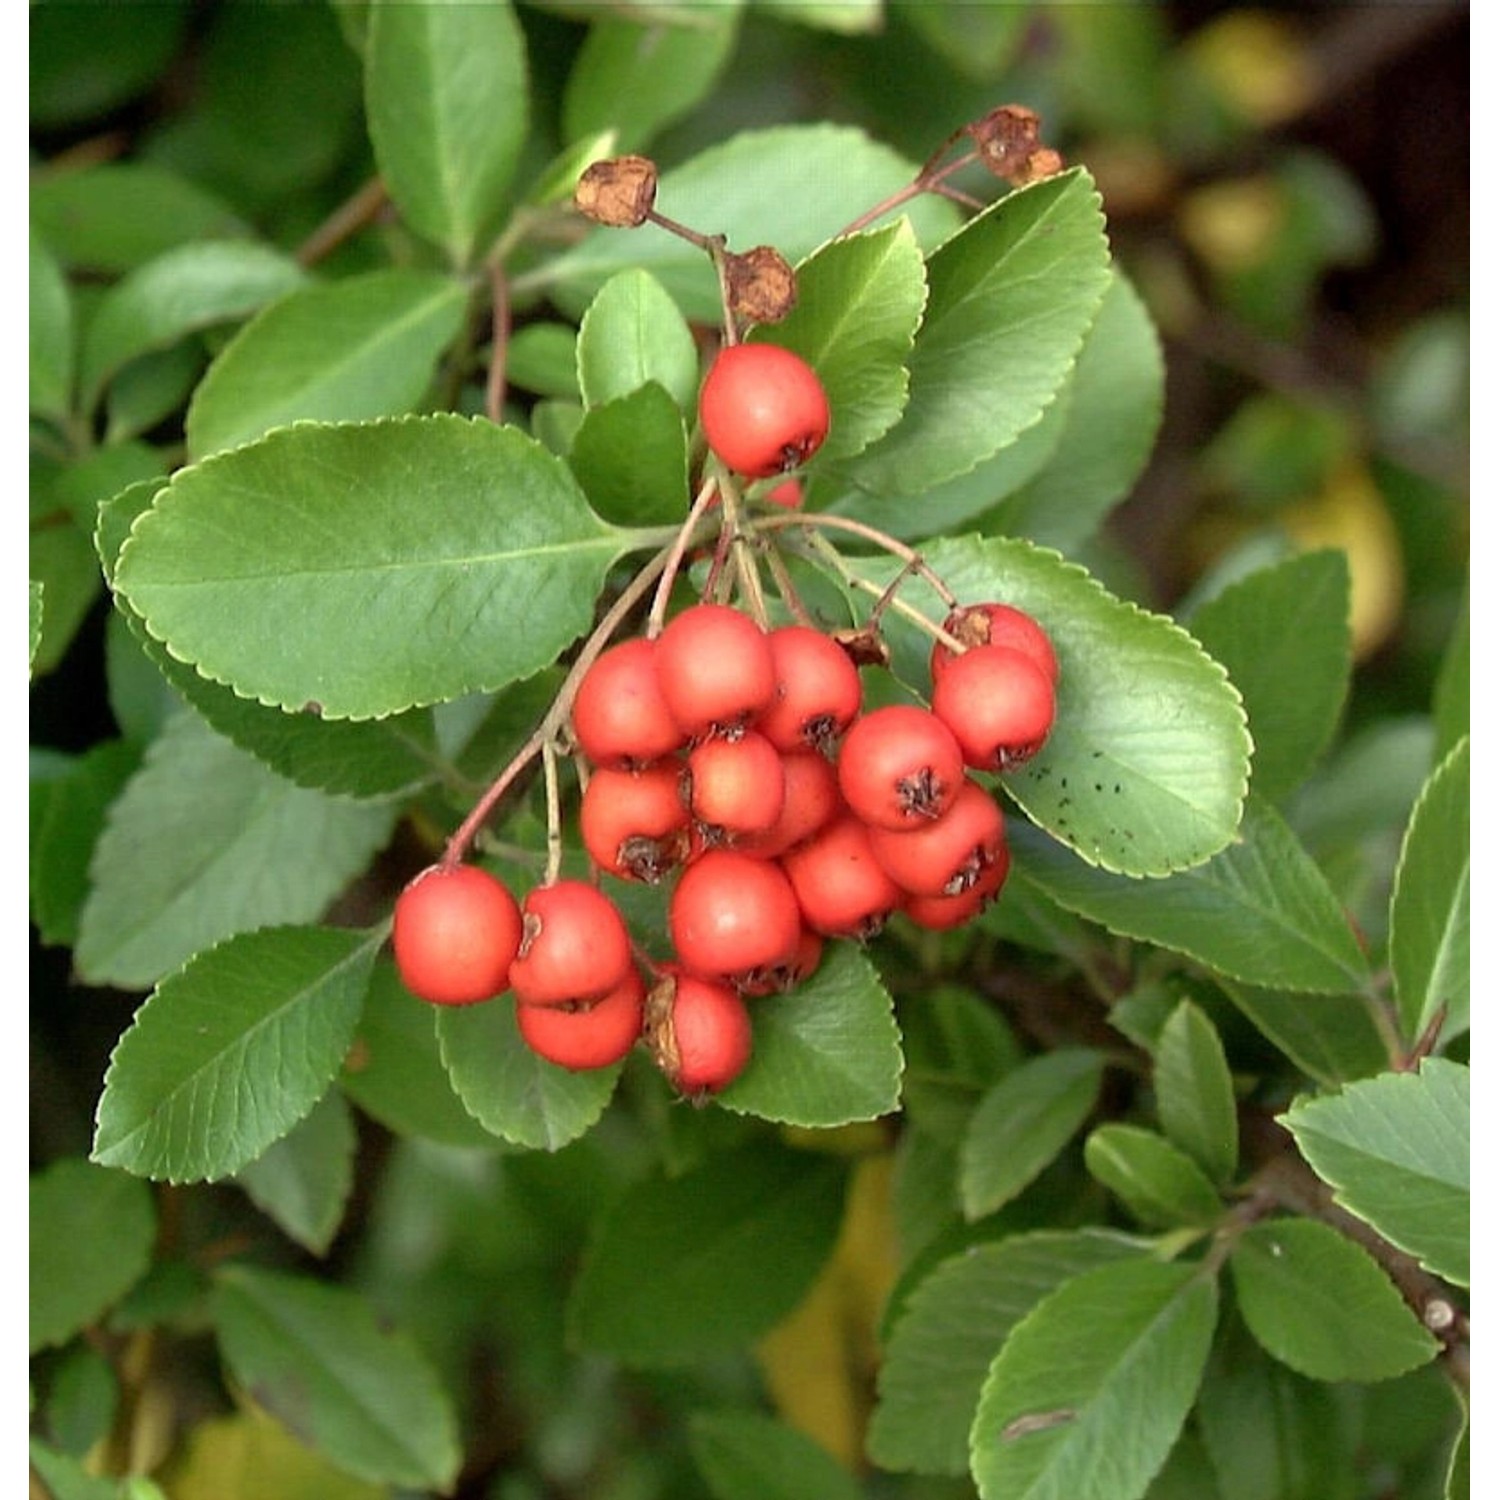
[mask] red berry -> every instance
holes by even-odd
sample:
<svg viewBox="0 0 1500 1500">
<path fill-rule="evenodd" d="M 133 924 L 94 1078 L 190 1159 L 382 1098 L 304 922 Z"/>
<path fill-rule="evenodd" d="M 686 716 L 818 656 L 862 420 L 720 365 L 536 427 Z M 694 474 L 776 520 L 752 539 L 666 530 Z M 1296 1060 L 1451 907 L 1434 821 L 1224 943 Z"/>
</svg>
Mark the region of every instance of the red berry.
<svg viewBox="0 0 1500 1500">
<path fill-rule="evenodd" d="M 951 803 L 965 774 L 962 750 L 950 729 L 934 713 L 914 705 L 898 704 L 878 708 L 856 720 L 844 737 L 839 753 L 838 776 L 841 792 L 852 810 L 867 824 L 897 830 L 908 829 L 941 815 Z"/>
<path fill-rule="evenodd" d="M 629 932 L 619 910 L 602 891 L 582 880 L 565 879 L 531 890 L 522 905 L 523 935 L 520 950 L 511 967 L 511 985 L 519 1001 L 526 1004 L 576 1006 L 600 999 L 624 980 L 633 963 Z"/>
<path fill-rule="evenodd" d="M 773 344 L 753 343 L 727 346 L 715 358 L 700 392 L 699 417 L 708 446 L 729 468 L 751 477 L 770 477 L 805 463 L 820 448 L 829 430 L 830 412 L 826 393 L 815 371 L 799 355 Z"/>
<path fill-rule="evenodd" d="M 1059 665 L 1049 636 L 1032 616 L 1013 606 L 993 602 L 955 608 L 943 623 L 945 631 L 970 647 L 984 645 L 1004 645 L 1030 656 L 1055 685 L 1059 676 Z M 932 650 L 930 668 L 933 681 L 958 654 L 942 642 L 936 642 Z"/>
<path fill-rule="evenodd" d="M 775 664 L 766 634 L 751 617 L 728 605 L 704 602 L 686 608 L 669 621 L 655 642 L 657 675 L 665 702 L 684 739 L 737 731 L 761 714 L 772 702 L 776 689 Z"/>
<path fill-rule="evenodd" d="M 875 828 L 870 829 L 871 848 L 880 864 L 904 891 L 925 896 L 958 895 L 974 886 L 1005 849 L 1003 813 L 994 798 L 974 780 L 965 778 L 948 810 L 939 818 L 904 832 Z"/>
<path fill-rule="evenodd" d="M 1010 859 L 1008 847 L 1002 844 L 997 856 L 983 869 L 975 883 L 959 894 L 931 896 L 910 895 L 903 904 L 902 911 L 916 925 L 931 930 L 948 930 L 966 923 L 981 913 L 998 896 L 1008 874 Z"/>
<path fill-rule="evenodd" d="M 685 784 L 690 813 L 703 830 L 708 843 L 731 842 L 768 831 L 780 817 L 785 797 L 785 780 L 780 753 L 764 736 L 750 729 L 734 739 L 712 738 L 702 741 L 687 755 Z"/>
<path fill-rule="evenodd" d="M 510 971 L 522 938 L 522 916 L 515 898 L 497 878 L 478 866 L 460 864 L 452 866 L 433 865 L 419 874 L 401 891 L 394 905 L 392 939 L 395 961 L 402 980 L 413 995 L 436 1004 L 463 1005 L 491 999 L 508 988 Z"/>
<path fill-rule="evenodd" d="M 869 828 L 855 816 L 846 812 L 781 858 L 805 924 L 824 936 L 868 939 L 878 934 L 905 894 L 874 857 Z"/>
<path fill-rule="evenodd" d="M 1030 758 L 1040 749 L 1052 727 L 1055 711 L 1055 693 L 1051 680 L 1029 655 L 1008 646 L 990 645 L 970 648 L 948 664 L 933 682 L 932 712 L 954 733 L 966 765 L 984 771 L 1004 771 Z"/>
<path fill-rule="evenodd" d="M 801 509 L 804 499 L 803 488 L 800 479 L 791 476 L 766 490 L 760 498 L 769 503 L 788 509 Z"/>
<path fill-rule="evenodd" d="M 818 831 L 843 807 L 834 767 L 820 751 L 801 750 L 785 753 L 780 759 L 784 792 L 781 812 L 774 824 L 763 833 L 741 841 L 737 848 L 762 858 L 775 858 Z"/>
<path fill-rule="evenodd" d="M 602 768 L 591 773 L 580 803 L 580 833 L 585 848 L 598 868 L 623 879 L 654 883 L 685 860 L 688 849 L 688 813 L 680 794 L 681 764 L 674 758 L 634 772 Z"/>
<path fill-rule="evenodd" d="M 767 634 L 777 672 L 775 697 L 756 725 L 778 749 L 789 751 L 811 747 L 829 749 L 858 714 L 862 699 L 862 684 L 857 667 L 842 646 L 830 636 L 810 626 L 793 625 L 776 628 Z"/>
<path fill-rule="evenodd" d="M 578 687 L 572 708 L 573 733 L 583 754 L 597 767 L 634 769 L 671 754 L 682 746 L 686 738 L 671 715 L 661 691 L 656 668 L 656 643 L 642 636 L 624 641 L 604 651 L 585 673 Z"/>
<path fill-rule="evenodd" d="M 633 966 L 624 979 L 602 998 L 585 1006 L 543 1006 L 521 1003 L 515 1008 L 520 1036 L 540 1057 L 574 1071 L 604 1068 L 623 1060 L 642 1033 L 646 984 Z"/>
<path fill-rule="evenodd" d="M 796 897 L 785 873 L 776 863 L 733 850 L 711 849 L 683 869 L 669 902 L 668 921 L 671 941 L 683 968 L 733 984 L 751 983 L 759 973 L 783 966 L 793 960 L 801 937 L 802 920 Z"/>
<path fill-rule="evenodd" d="M 749 1010 L 741 996 L 727 984 L 670 968 L 652 990 L 647 1002 L 646 1038 L 655 1060 L 674 1088 L 686 1096 L 699 1098 L 723 1089 L 742 1073 L 751 1056 L 753 1036 Z"/>
</svg>

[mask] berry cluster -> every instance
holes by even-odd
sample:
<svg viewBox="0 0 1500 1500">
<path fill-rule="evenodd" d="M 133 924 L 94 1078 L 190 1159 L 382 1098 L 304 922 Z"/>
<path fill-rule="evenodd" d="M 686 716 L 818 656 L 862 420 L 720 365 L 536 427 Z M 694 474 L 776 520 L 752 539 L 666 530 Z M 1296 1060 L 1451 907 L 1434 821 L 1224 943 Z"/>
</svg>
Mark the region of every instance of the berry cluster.
<svg viewBox="0 0 1500 1500">
<path fill-rule="evenodd" d="M 726 1086 L 749 1061 L 753 998 L 789 988 L 816 970 L 828 939 L 868 940 L 898 911 L 923 928 L 948 929 L 970 919 L 1000 892 L 1009 864 L 1001 806 L 974 773 L 1003 771 L 1035 753 L 1051 730 L 1057 665 L 1049 640 L 1033 619 L 1008 605 L 984 604 L 953 610 L 933 651 L 931 708 L 901 703 L 865 709 L 860 668 L 840 640 L 805 623 L 765 627 L 732 605 L 702 600 L 681 610 L 658 632 L 620 640 L 601 651 L 578 680 L 569 720 L 583 787 L 578 820 L 582 844 L 596 870 L 629 882 L 673 882 L 666 911 L 671 958 L 643 961 L 616 904 L 589 880 L 552 879 L 517 903 L 502 883 L 474 865 L 433 866 L 398 898 L 393 936 L 398 967 L 412 992 L 436 1003 L 464 1004 L 513 990 L 521 1035 L 541 1056 L 575 1070 L 612 1065 L 641 1040 L 679 1092 L 700 1098 Z"/>
</svg>

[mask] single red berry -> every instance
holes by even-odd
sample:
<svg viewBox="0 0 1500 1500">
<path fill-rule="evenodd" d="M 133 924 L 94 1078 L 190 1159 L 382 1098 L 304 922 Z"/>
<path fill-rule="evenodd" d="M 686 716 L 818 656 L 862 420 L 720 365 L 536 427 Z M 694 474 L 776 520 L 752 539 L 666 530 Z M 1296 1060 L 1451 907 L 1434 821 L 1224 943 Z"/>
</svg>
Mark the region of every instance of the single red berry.
<svg viewBox="0 0 1500 1500">
<path fill-rule="evenodd" d="M 726 346 L 714 359 L 700 392 L 699 417 L 708 446 L 726 466 L 750 477 L 767 477 L 788 471 L 806 462 L 823 444 L 831 424 L 827 395 L 816 372 L 796 353 L 771 343 L 749 343 Z"/>
<path fill-rule="evenodd" d="M 1042 746 L 1051 730 L 1055 713 L 1055 692 L 1051 680 L 1029 655 L 1006 646 L 989 645 L 971 648 L 958 656 L 941 671 L 933 683 L 932 711 L 952 732 L 961 749 L 965 764 L 977 770 L 1002 772 L 1032 757 Z"/>
<path fill-rule="evenodd" d="M 581 751 L 594 766 L 624 769 L 639 768 L 671 754 L 683 746 L 686 738 L 673 718 L 662 693 L 656 669 L 656 643 L 641 636 L 621 642 L 603 652 L 586 671 L 579 684 L 572 708 L 573 731 Z"/>
<path fill-rule="evenodd" d="M 944 623 L 944 630 L 968 647 L 984 645 L 1004 645 L 1030 656 L 1055 685 L 1059 677 L 1059 666 L 1051 640 L 1041 625 L 1030 615 L 1016 607 L 996 602 L 959 607 L 951 611 Z M 930 668 L 933 681 L 958 653 L 942 642 L 936 642 L 932 650 Z"/>
<path fill-rule="evenodd" d="M 849 937 L 864 941 L 875 936 L 902 902 L 904 893 L 876 859 L 871 843 L 870 829 L 855 815 L 844 812 L 818 833 L 784 854 L 781 861 L 806 925 L 826 937 Z"/>
<path fill-rule="evenodd" d="M 682 971 L 671 965 L 652 989 L 647 1001 L 645 1038 L 654 1058 L 672 1086 L 687 1097 L 700 1099 L 723 1089 L 743 1072 L 752 1055 L 753 1033 L 748 1006 L 738 993 L 727 984 Z"/>
<path fill-rule="evenodd" d="M 646 987 L 638 971 L 633 966 L 624 979 L 601 999 L 582 1006 L 545 1006 L 517 1003 L 516 1012 L 519 1034 L 531 1049 L 546 1060 L 575 1071 L 605 1068 L 623 1060 L 642 1033 Z"/>
<path fill-rule="evenodd" d="M 597 867 L 620 878 L 654 884 L 668 871 L 683 863 L 688 853 L 688 813 L 680 793 L 681 763 L 674 757 L 633 772 L 605 768 L 593 770 L 581 799 L 579 817 L 581 841 Z"/>
<path fill-rule="evenodd" d="M 715 737 L 702 741 L 688 754 L 683 784 L 690 812 L 709 844 L 737 841 L 768 831 L 780 817 L 785 798 L 785 780 L 780 753 L 762 734 L 749 729 L 734 739 Z"/>
<path fill-rule="evenodd" d="M 757 722 L 757 728 L 780 750 L 789 751 L 812 747 L 828 750 L 860 712 L 863 686 L 857 667 L 842 646 L 830 636 L 810 626 L 788 625 L 771 630 L 767 637 L 775 663 L 776 689 L 773 701 Z"/>
<path fill-rule="evenodd" d="M 931 896 L 914 894 L 907 897 L 901 908 L 903 914 L 915 924 L 928 930 L 943 931 L 960 926 L 975 918 L 999 895 L 1008 874 L 1010 862 L 1008 846 L 1002 844 L 996 857 L 982 869 L 974 884 L 957 894 Z"/>
<path fill-rule="evenodd" d="M 781 812 L 776 821 L 762 833 L 740 841 L 737 846 L 744 852 L 763 858 L 776 858 L 826 825 L 844 807 L 833 764 L 820 751 L 806 749 L 789 752 L 781 756 L 781 769 L 784 792 Z"/>
<path fill-rule="evenodd" d="M 917 705 L 895 704 L 875 709 L 855 720 L 845 735 L 839 751 L 838 776 L 841 791 L 850 808 L 866 823 L 895 830 L 908 829 L 940 816 L 951 803 L 965 774 L 962 751 L 950 728 L 933 713 Z"/>
<path fill-rule="evenodd" d="M 531 890 L 522 905 L 523 933 L 520 949 L 511 967 L 511 985 L 519 1001 L 526 1004 L 576 1006 L 600 999 L 624 980 L 633 963 L 629 933 L 622 915 L 606 894 L 583 880 L 564 879 Z"/>
<path fill-rule="evenodd" d="M 759 716 L 772 702 L 776 689 L 775 666 L 766 632 L 749 616 L 730 606 L 705 601 L 686 608 L 671 619 L 655 641 L 657 675 L 664 700 L 683 738 L 694 738 L 714 733 L 735 733 Z"/>
<path fill-rule="evenodd" d="M 393 911 L 392 943 L 396 966 L 405 985 L 415 996 L 435 1004 L 466 1005 L 490 999 L 508 989 L 510 971 L 522 939 L 522 914 L 514 896 L 497 878 L 478 866 L 460 864 L 451 866 L 434 865 L 421 872 L 398 894 Z"/>
<path fill-rule="evenodd" d="M 683 869 L 669 902 L 668 922 L 671 941 L 682 966 L 698 974 L 736 984 L 752 982 L 759 973 L 786 965 L 795 957 L 803 924 L 796 896 L 786 875 L 777 863 L 729 849 L 710 849 Z"/>
<path fill-rule="evenodd" d="M 925 896 L 958 895 L 974 886 L 1005 849 L 1003 812 L 993 796 L 972 779 L 964 779 L 950 807 L 939 818 L 902 832 L 871 827 L 870 838 L 874 855 L 891 878 L 907 892 Z"/>
</svg>

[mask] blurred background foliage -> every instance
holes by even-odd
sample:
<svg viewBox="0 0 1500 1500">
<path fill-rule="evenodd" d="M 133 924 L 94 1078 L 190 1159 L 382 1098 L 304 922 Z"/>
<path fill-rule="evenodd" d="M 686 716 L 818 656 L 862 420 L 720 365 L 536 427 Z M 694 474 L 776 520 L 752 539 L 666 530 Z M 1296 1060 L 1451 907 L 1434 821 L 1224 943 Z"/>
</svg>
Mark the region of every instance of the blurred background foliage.
<svg viewBox="0 0 1500 1500">
<path fill-rule="evenodd" d="M 750 126 L 817 120 L 856 123 L 920 163 L 962 123 L 1005 101 L 1039 110 L 1048 142 L 1097 178 L 1116 254 L 1155 316 L 1167 361 L 1166 412 L 1153 461 L 1083 560 L 1118 593 L 1182 615 L 1239 574 L 1293 549 L 1337 544 L 1350 554 L 1357 667 L 1341 741 L 1305 797 L 1302 827 L 1314 851 L 1335 860 L 1363 836 L 1395 837 L 1431 750 L 1411 721 L 1467 669 L 1469 16 L 1467 5 L 997 4 L 896 0 L 758 0 L 742 5 L 534 3 L 518 6 L 533 61 L 532 177 L 562 148 L 616 113 L 630 122 L 620 143 L 671 165 Z M 428 1121 L 401 1143 L 363 1119 L 350 1209 L 319 1273 L 362 1289 L 420 1338 L 486 1441 L 467 1455 L 472 1492 L 506 1500 L 571 1493 L 602 1497 L 699 1493 L 683 1412 L 747 1398 L 763 1378 L 791 1416 L 841 1458 L 857 1457 L 878 1308 L 897 1264 L 888 1191 L 851 1197 L 860 1224 L 796 1328 L 744 1360 L 630 1378 L 566 1349 L 563 1304 L 594 1211 L 659 1149 L 627 1112 L 555 1156 L 476 1150 L 465 1120 Z M 293 249 L 358 193 L 372 175 L 352 28 L 357 2 L 82 4 L 43 0 L 30 7 L 32 223 L 59 226 L 79 298 L 187 236 L 255 231 Z M 77 994 L 64 948 L 41 946 L 32 930 L 32 1166 L 88 1151 L 98 1080 L 138 997 Z M 102 748 L 131 768 L 116 725 L 148 705 L 109 701 L 104 600 L 97 596 L 38 667 L 31 696 L 32 742 L 41 754 Z M 233 1442 L 275 1471 L 275 1434 L 219 1429 L 206 1347 L 185 1336 L 131 1427 L 142 1465 L 184 1419 L 205 1418 L 177 1464 L 173 1496 L 203 1495 Z M 299 1257 L 254 1210 L 252 1184 L 227 1184 L 164 1194 L 176 1241 Z M 118 1392 L 106 1361 L 85 1347 L 48 1372 L 53 1440 L 73 1452 L 115 1423 Z M 181 440 L 149 415 L 175 413 L 213 350 L 208 339 L 152 362 L 112 416 L 156 444 Z M 669 86 L 607 106 L 609 24 L 678 51 Z M 33 507 L 87 505 L 137 478 L 125 443 L 56 492 L 45 447 L 33 457 Z M 121 1328 L 191 1313 L 198 1287 L 188 1262 L 166 1259 L 129 1298 Z M 686 1165 L 736 1138 L 745 1124 L 711 1110 L 658 1122 Z M 111 192 L 156 205 L 121 238 Z M 893 1480 L 891 1493 L 940 1497 L 967 1492 L 948 1481 Z M 339 247 L 337 266 L 390 260 L 357 235 Z M 359 1497 L 371 1489 L 342 1479 L 320 1494 Z M 814 1349 L 840 1367 L 807 1380 Z M 862 1153 L 869 1142 L 839 1138 L 818 1148 Z M 48 567 L 97 569 L 94 559 L 60 556 Z M 1064 1202 L 1081 1184 L 1060 1179 L 1047 1190 Z"/>
</svg>

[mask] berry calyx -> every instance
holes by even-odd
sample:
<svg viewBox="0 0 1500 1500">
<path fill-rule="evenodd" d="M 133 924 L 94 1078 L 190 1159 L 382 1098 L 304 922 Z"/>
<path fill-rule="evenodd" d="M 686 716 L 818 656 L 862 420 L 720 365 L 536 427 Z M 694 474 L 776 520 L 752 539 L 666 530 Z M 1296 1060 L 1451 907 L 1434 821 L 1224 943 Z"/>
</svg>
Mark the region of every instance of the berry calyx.
<svg viewBox="0 0 1500 1500">
<path fill-rule="evenodd" d="M 611 900 L 597 888 L 582 880 L 564 879 L 531 890 L 522 905 L 523 933 L 520 948 L 510 970 L 511 986 L 521 1004 L 582 1007 L 602 997 L 624 981 L 633 964 L 630 936 L 623 918 Z"/>
<path fill-rule="evenodd" d="M 522 939 L 522 913 L 513 895 L 497 878 L 478 866 L 461 864 L 452 866 L 434 865 L 422 871 L 400 892 L 394 905 L 392 936 L 394 959 L 403 984 L 416 996 L 433 1004 L 466 1005 L 491 999 L 508 989 L 510 971 Z"/>
<path fill-rule="evenodd" d="M 816 372 L 797 353 L 770 343 L 744 343 L 724 347 L 714 359 L 700 392 L 699 417 L 708 446 L 728 468 L 753 478 L 768 477 L 789 471 L 806 462 L 824 443 L 831 421 L 827 395 Z"/>
</svg>

